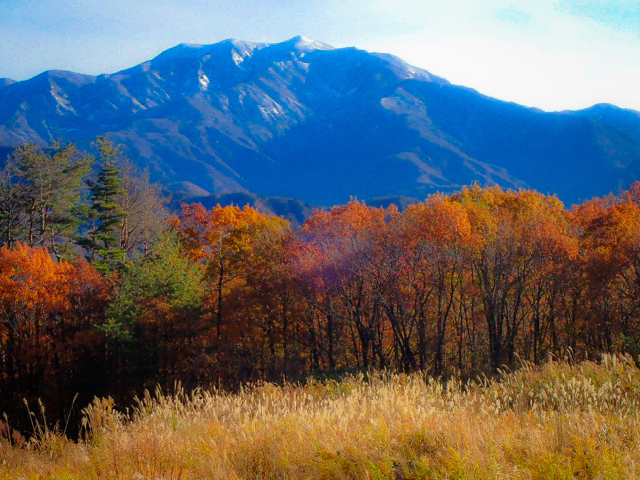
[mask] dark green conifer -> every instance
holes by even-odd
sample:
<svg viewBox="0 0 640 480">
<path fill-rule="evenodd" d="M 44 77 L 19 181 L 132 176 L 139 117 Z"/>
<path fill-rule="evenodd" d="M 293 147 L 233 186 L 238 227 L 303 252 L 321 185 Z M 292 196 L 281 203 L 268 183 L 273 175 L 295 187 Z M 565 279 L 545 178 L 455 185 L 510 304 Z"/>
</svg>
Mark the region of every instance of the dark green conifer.
<svg viewBox="0 0 640 480">
<path fill-rule="evenodd" d="M 79 243 L 88 250 L 88 257 L 93 263 L 96 268 L 105 273 L 121 266 L 125 260 L 125 251 L 120 247 L 118 239 L 118 229 L 123 218 L 128 214 L 120 205 L 118 198 L 123 193 L 121 171 L 115 160 L 120 153 L 117 147 L 104 137 L 98 137 L 96 142 L 99 150 L 101 167 L 95 181 L 90 180 L 86 182 L 89 188 L 91 204 L 88 210 L 89 220 L 92 226 L 84 240 Z"/>
</svg>

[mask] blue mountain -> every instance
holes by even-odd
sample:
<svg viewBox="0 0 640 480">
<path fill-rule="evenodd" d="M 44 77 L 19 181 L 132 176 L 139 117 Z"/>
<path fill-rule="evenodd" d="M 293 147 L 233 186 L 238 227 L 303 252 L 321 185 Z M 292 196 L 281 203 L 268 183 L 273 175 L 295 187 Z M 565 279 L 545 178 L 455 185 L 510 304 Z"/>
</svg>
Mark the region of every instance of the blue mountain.
<svg viewBox="0 0 640 480">
<path fill-rule="evenodd" d="M 348 48 L 336 49 L 303 36 L 271 45 L 230 39 L 213 45 L 179 45 L 146 62 L 117 73 L 94 76 L 52 70 L 22 82 L 0 79 L 0 153 L 26 141 L 45 145 L 55 140 L 69 140 L 86 149 L 97 135 L 108 133 L 139 165 L 148 166 L 154 179 L 201 196 L 237 193 L 295 198 L 321 205 L 343 203 L 353 196 L 366 200 L 375 197 L 422 198 L 435 191 L 450 192 L 475 182 L 507 188 L 533 188 L 571 203 L 626 187 L 640 176 L 640 113 L 610 105 L 597 105 L 582 111 L 545 112 L 493 99 L 412 66 L 394 56 Z"/>
</svg>

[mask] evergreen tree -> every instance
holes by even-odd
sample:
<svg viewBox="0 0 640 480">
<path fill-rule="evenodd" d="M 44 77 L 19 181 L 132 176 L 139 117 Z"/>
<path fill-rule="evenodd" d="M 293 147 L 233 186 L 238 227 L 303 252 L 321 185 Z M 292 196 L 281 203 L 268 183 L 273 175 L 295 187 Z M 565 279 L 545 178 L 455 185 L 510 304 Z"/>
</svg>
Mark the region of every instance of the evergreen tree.
<svg viewBox="0 0 640 480">
<path fill-rule="evenodd" d="M 79 242 L 88 252 L 88 257 L 99 271 L 105 273 L 122 265 L 125 259 L 125 251 L 119 246 L 118 233 L 122 220 L 128 213 L 122 207 L 118 199 L 123 192 L 121 171 L 116 162 L 116 158 L 120 154 L 119 149 L 115 146 L 105 137 L 98 137 L 96 142 L 99 149 L 101 167 L 95 181 L 90 180 L 86 182 L 90 191 L 91 206 L 88 210 L 88 218 L 92 226 L 85 238 Z"/>
<path fill-rule="evenodd" d="M 110 362 L 117 377 L 122 379 L 120 386 L 136 391 L 148 386 L 147 381 L 186 379 L 182 374 L 191 367 L 185 367 L 199 356 L 200 364 L 205 356 L 205 336 L 201 335 L 207 322 L 202 312 L 206 291 L 203 265 L 192 261 L 182 250 L 175 234 L 166 233 L 161 235 L 148 254 L 127 263 L 122 270 L 119 284 L 107 312 L 107 323 L 100 328 L 106 335 L 111 355 Z"/>
</svg>

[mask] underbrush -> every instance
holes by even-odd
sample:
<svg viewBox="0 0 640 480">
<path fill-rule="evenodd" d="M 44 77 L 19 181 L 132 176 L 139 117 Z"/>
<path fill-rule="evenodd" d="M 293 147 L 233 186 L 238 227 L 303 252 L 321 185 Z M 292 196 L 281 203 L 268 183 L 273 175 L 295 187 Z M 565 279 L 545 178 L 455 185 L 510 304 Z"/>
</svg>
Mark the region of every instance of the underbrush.
<svg viewBox="0 0 640 480">
<path fill-rule="evenodd" d="M 248 386 L 236 394 L 199 390 L 187 394 L 177 386 L 174 393 L 146 393 L 130 412 L 118 412 L 110 399 L 96 399 L 84 409 L 83 440 L 73 443 L 60 431 L 50 431 L 36 422 L 32 439 L 25 439 L 11 430 L 6 421 L 0 426 L 0 479 L 252 479 L 256 478 L 485 479 L 598 479 L 637 478 L 640 474 L 640 454 L 637 447 L 640 433 L 640 372 L 630 358 L 606 356 L 600 361 L 574 365 L 564 362 L 549 362 L 539 367 L 526 364 L 514 372 L 502 371 L 497 378 L 463 382 L 455 379 L 443 382 L 417 374 L 403 375 L 380 373 L 281 386 L 265 383 Z"/>
</svg>

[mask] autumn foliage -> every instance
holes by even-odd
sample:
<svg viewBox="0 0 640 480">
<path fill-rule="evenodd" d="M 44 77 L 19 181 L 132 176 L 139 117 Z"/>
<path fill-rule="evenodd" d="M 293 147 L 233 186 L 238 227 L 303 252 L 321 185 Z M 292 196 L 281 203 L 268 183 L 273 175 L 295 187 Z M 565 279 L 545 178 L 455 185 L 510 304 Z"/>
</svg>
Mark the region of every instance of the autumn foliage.
<svg viewBox="0 0 640 480">
<path fill-rule="evenodd" d="M 110 283 L 83 260 L 72 263 L 54 261 L 45 248 L 34 248 L 18 243 L 14 248 L 0 247 L 0 387 L 3 410 L 13 411 L 24 406 L 23 399 L 34 406 L 39 398 L 45 398 L 52 418 L 61 418 L 70 407 L 75 394 L 83 394 L 83 400 L 89 400 L 96 390 L 103 391 L 100 380 L 101 372 L 97 366 L 100 362 L 104 344 L 96 327 L 103 321 L 105 308 L 110 292 Z"/>
<path fill-rule="evenodd" d="M 374 208 L 357 201 L 317 212 L 297 230 L 282 218 L 266 215 L 250 207 L 186 205 L 167 225 L 167 230 L 145 256 L 127 264 L 107 281 L 89 263 L 54 261 L 46 251 L 20 245 L 0 249 L 0 380 L 3 392 L 12 392 L 1 408 L 17 405 L 22 397 L 49 396 L 60 418 L 76 392 L 106 393 L 125 403 L 145 388 L 170 387 L 178 380 L 187 388 L 213 384 L 232 388 L 252 380 L 302 379 L 312 374 L 331 375 L 345 371 L 383 369 L 406 372 L 422 371 L 437 375 L 490 373 L 523 360 L 539 363 L 550 356 L 580 358 L 606 353 L 640 354 L 640 183 L 629 190 L 566 209 L 557 198 L 526 190 L 517 192 L 473 186 L 451 196 L 434 195 L 400 213 L 396 207 Z"/>
</svg>

